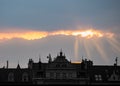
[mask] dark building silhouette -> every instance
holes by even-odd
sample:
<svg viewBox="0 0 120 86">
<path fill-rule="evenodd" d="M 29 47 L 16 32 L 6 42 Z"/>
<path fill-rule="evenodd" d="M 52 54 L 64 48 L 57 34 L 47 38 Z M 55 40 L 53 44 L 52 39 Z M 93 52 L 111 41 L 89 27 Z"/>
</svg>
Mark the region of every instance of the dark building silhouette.
<svg viewBox="0 0 120 86">
<path fill-rule="evenodd" d="M 31 59 L 29 59 L 28 66 L 28 68 L 21 68 L 19 64 L 18 64 L 16 68 L 8 68 L 8 60 L 7 63 L 7 67 L 0 68 L 0 85 L 5 84 L 9 84 L 13 85 L 20 84 L 24 85 L 39 84 L 75 84 L 79 85 L 80 84 L 84 85 L 89 84 L 87 85 L 92 84 L 92 85 L 101 84 L 107 85 L 112 84 L 120 84 L 120 66 L 117 65 L 117 59 L 116 57 L 116 62 L 115 64 L 110 66 L 95 65 L 94 66 L 92 61 L 86 59 L 82 59 L 82 62 L 80 63 L 70 63 L 72 62 L 67 60 L 65 55 L 63 55 L 62 50 L 58 56 L 52 61 L 51 55 L 47 56 L 48 60 L 48 63 L 42 63 L 40 58 L 39 60 L 40 61 L 36 63 Z"/>
</svg>

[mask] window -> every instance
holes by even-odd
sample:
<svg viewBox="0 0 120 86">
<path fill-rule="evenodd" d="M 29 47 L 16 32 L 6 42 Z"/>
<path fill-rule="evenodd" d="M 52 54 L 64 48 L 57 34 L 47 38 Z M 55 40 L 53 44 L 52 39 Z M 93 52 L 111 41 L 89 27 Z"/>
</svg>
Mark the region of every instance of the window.
<svg viewBox="0 0 120 86">
<path fill-rule="evenodd" d="M 100 75 L 95 75 L 95 80 L 98 81 L 102 81 L 102 76 Z"/>
<path fill-rule="evenodd" d="M 14 72 L 13 74 L 12 72 L 8 74 L 8 81 L 10 82 L 14 82 Z"/>
<path fill-rule="evenodd" d="M 98 75 L 99 80 L 101 81 L 102 79 L 101 75 Z"/>
<path fill-rule="evenodd" d="M 99 79 L 98 80 L 98 75 L 95 75 L 95 80 L 98 81 Z"/>
<path fill-rule="evenodd" d="M 24 82 L 28 82 L 28 74 L 27 73 L 23 73 L 22 78 L 23 83 Z"/>
</svg>

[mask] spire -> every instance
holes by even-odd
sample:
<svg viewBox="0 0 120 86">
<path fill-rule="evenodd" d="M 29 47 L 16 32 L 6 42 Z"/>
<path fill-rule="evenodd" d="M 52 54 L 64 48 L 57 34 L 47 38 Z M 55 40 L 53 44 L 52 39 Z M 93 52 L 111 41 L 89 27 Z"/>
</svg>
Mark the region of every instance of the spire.
<svg viewBox="0 0 120 86">
<path fill-rule="evenodd" d="M 17 69 L 20 69 L 19 60 L 18 61 Z"/>
<path fill-rule="evenodd" d="M 33 67 L 33 63 L 34 63 L 32 59 L 29 59 L 28 66 L 28 68 L 32 69 Z"/>
<path fill-rule="evenodd" d="M 20 69 L 20 66 L 18 62 L 17 69 Z"/>
<path fill-rule="evenodd" d="M 117 66 L 118 62 L 118 57 L 116 57 L 115 60 L 114 66 Z"/>
<path fill-rule="evenodd" d="M 39 62 L 41 62 L 41 57 L 39 53 Z"/>
<path fill-rule="evenodd" d="M 61 57 L 63 53 L 61 48 L 60 55 Z"/>
<path fill-rule="evenodd" d="M 51 54 L 48 54 L 50 55 L 46 57 L 49 59 L 49 63 L 53 62 L 52 61 Z"/>
<path fill-rule="evenodd" d="M 41 58 L 39 58 L 39 62 L 41 62 Z"/>
</svg>

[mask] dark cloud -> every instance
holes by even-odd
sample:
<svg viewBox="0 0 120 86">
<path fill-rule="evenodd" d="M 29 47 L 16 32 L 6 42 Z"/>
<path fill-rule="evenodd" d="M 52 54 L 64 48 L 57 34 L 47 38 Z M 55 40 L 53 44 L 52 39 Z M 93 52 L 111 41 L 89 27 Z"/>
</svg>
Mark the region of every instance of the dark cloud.
<svg viewBox="0 0 120 86">
<path fill-rule="evenodd" d="M 1 0 L 0 3 L 1 3 L 0 12 L 1 12 L 0 17 L 0 26 L 7 27 L 16 27 L 31 28 L 41 30 L 54 30 L 64 28 L 64 29 L 75 28 L 76 25 L 86 26 L 90 26 L 88 25 L 98 28 L 103 29 L 111 27 L 119 26 L 120 19 L 119 14 L 120 16 L 120 10 L 119 12 L 120 7 L 119 5 L 120 1 L 118 0 L 91 0 L 93 1 L 87 0 L 59 0 L 61 1 L 55 0 L 22 0 L 18 1 L 14 0 Z"/>
</svg>

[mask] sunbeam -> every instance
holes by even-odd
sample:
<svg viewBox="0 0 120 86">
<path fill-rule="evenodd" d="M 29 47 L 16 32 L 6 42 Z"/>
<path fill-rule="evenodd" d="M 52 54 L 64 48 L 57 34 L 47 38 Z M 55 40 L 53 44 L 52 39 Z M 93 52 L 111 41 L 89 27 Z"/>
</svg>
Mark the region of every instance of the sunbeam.
<svg viewBox="0 0 120 86">
<path fill-rule="evenodd" d="M 113 52 L 118 51 L 116 52 L 120 52 L 120 43 L 116 40 L 115 36 L 113 39 L 113 37 L 109 39 L 107 39 L 107 40 L 111 46 L 113 50 Z"/>
<path fill-rule="evenodd" d="M 102 39 L 101 40 L 97 39 L 95 40 L 93 41 L 95 42 L 93 42 L 95 46 L 95 47 L 103 60 L 107 63 L 108 62 L 107 55 L 104 49 L 103 45 L 101 41 Z"/>
<path fill-rule="evenodd" d="M 74 55 L 76 61 L 78 57 L 78 55 L 79 44 L 78 41 L 78 37 L 76 35 L 75 39 L 74 48 Z"/>
<path fill-rule="evenodd" d="M 92 45 L 91 40 L 88 40 L 84 39 L 83 42 L 83 46 L 84 46 L 87 58 L 89 58 L 91 61 L 92 58 L 90 57 L 92 57 L 90 52 L 91 50 L 90 46 Z"/>
</svg>

